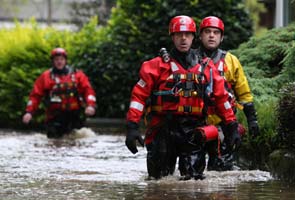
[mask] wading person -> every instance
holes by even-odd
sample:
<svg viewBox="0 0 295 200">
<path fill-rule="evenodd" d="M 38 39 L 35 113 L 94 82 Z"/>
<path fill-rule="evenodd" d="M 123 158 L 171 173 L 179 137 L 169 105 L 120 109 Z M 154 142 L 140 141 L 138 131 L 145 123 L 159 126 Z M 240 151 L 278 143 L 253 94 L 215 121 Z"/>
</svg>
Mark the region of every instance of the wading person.
<svg viewBox="0 0 295 200">
<path fill-rule="evenodd" d="M 223 76 L 226 82 L 226 88 L 229 93 L 230 99 L 229 99 L 234 110 L 236 105 L 241 105 L 248 122 L 248 129 L 251 136 L 256 137 L 259 133 L 259 128 L 257 120 L 256 112 L 253 101 L 253 97 L 250 90 L 248 82 L 241 65 L 237 57 L 230 53 L 219 48 L 219 47 L 223 40 L 224 32 L 224 24 L 222 20 L 214 16 L 210 16 L 205 18 L 201 21 L 199 29 L 200 33 L 199 37 L 201 44 L 197 51 L 197 55 L 202 58 L 210 57 L 214 64 L 220 75 Z M 217 142 L 213 141 L 206 144 L 208 149 L 209 157 L 207 169 L 210 170 L 231 170 L 233 167 L 233 158 L 232 151 L 227 146 L 228 141 L 223 142 L 220 150 L 222 155 L 218 155 Z M 212 124 L 217 124 L 221 122 L 221 120 L 217 115 L 212 115 L 208 117 Z M 227 132 L 226 128 L 222 122 L 221 124 L 224 134 L 232 134 Z"/>
<path fill-rule="evenodd" d="M 43 98 L 46 108 L 46 129 L 48 138 L 59 138 L 66 134 L 69 134 L 73 129 L 77 129 L 83 127 L 83 108 L 85 116 L 92 116 L 95 114 L 96 100 L 95 93 L 86 75 L 81 70 L 77 70 L 67 65 L 67 52 L 62 48 L 54 48 L 51 52 L 52 67 L 41 74 L 36 80 L 29 96 L 29 100 L 26 107 L 26 112 L 23 116 L 23 123 L 28 124 L 31 120 L 33 115 L 38 108 Z"/>
<path fill-rule="evenodd" d="M 204 141 L 209 139 L 210 134 L 217 135 L 217 129 L 213 126 L 208 127 L 206 123 L 206 110 L 208 101 L 210 96 L 214 97 L 214 103 L 218 113 L 228 128 L 232 132 L 228 136 L 231 143 L 232 147 L 240 144 L 240 136 L 237 130 L 237 124 L 235 116 L 228 100 L 228 94 L 224 87 L 224 80 L 218 73 L 210 59 L 206 58 L 198 60 L 195 52 L 191 47 L 196 31 L 196 25 L 192 18 L 185 16 L 177 16 L 171 19 L 169 26 L 169 33 L 175 47 L 170 51 L 170 57 L 167 52 L 161 52 L 164 54 L 143 63 L 139 73 L 139 80 L 132 90 L 130 106 L 127 115 L 127 126 L 126 145 L 133 154 L 137 153 L 136 140 L 142 145 L 145 143 L 147 150 L 147 168 L 149 177 L 157 179 L 173 173 L 177 156 L 179 159 L 179 170 L 183 180 L 192 179 L 204 179 L 203 172 L 205 168 L 205 160 Z M 139 130 L 139 123 L 146 107 L 147 98 L 151 98 L 151 118 L 146 132 L 144 141 Z"/>
</svg>

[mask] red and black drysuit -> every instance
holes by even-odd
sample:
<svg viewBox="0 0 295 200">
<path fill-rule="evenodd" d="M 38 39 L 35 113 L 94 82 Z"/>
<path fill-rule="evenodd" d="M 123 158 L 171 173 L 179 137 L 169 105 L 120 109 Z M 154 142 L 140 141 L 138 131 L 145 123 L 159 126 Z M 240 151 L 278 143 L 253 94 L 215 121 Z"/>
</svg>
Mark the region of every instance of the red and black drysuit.
<svg viewBox="0 0 295 200">
<path fill-rule="evenodd" d="M 47 137 L 60 137 L 68 133 L 75 128 L 81 128 L 83 125 L 83 120 L 81 117 L 81 109 L 84 105 L 96 107 L 96 102 L 95 93 L 86 75 L 80 70 L 76 70 L 66 65 L 61 71 L 55 68 L 48 69 L 39 76 L 35 82 L 32 90 L 29 96 L 29 100 L 25 111 L 32 114 L 37 110 L 42 99 L 45 97 L 44 101 L 46 108 L 46 117 Z"/>
<path fill-rule="evenodd" d="M 206 95 L 210 95 L 213 102 L 216 107 L 216 111 L 223 120 L 225 124 L 231 124 L 236 122 L 235 116 L 228 101 L 228 94 L 224 87 L 224 80 L 217 72 L 211 60 L 205 58 L 199 61 L 192 50 L 186 53 L 181 53 L 174 49 L 171 53 L 171 61 L 164 63 L 161 57 L 157 57 L 143 63 L 139 72 L 140 79 L 134 87 L 132 91 L 130 106 L 127 116 L 127 127 L 138 124 L 144 112 L 148 98 L 151 98 L 151 119 L 146 133 L 145 142 L 147 149 L 147 165 L 149 176 L 156 178 L 162 177 L 174 172 L 176 157 L 179 157 L 179 169 L 182 176 L 192 178 L 199 179 L 203 177 L 203 173 L 205 166 L 205 153 L 202 144 L 199 139 L 195 137 L 194 131 L 197 127 L 206 125 L 206 106 L 208 98 Z"/>
</svg>

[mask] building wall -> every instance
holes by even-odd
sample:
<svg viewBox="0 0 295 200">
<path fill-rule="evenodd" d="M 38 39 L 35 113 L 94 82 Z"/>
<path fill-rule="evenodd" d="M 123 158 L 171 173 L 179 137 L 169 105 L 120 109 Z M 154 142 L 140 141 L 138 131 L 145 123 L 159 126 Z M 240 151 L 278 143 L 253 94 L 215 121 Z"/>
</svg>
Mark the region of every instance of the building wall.
<svg viewBox="0 0 295 200">
<path fill-rule="evenodd" d="M 29 19 L 33 17 L 37 20 L 40 21 L 47 21 L 49 15 L 49 9 L 48 2 L 51 2 L 52 7 L 51 11 L 52 21 L 69 21 L 70 19 L 70 8 L 69 4 L 75 1 L 76 0 L 34 0 L 22 1 L 18 0 L 20 1 L 11 1 L 11 4 L 7 3 L 3 6 L 0 7 L 0 20 L 5 20 L 6 21 L 15 19 L 15 18 L 21 21 Z"/>
</svg>

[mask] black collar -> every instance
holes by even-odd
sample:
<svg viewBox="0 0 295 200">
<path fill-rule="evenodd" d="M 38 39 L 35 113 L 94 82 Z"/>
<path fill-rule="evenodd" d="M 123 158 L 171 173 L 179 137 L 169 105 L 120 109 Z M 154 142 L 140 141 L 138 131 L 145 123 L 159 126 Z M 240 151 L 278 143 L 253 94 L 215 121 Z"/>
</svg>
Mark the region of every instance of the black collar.
<svg viewBox="0 0 295 200">
<path fill-rule="evenodd" d="M 211 58 L 212 59 L 217 55 L 218 49 L 219 48 L 212 50 L 206 49 L 202 44 L 199 48 L 199 51 L 202 57 L 202 58 L 207 57 Z"/>
<path fill-rule="evenodd" d="M 52 73 L 58 75 L 67 75 L 69 72 L 69 68 L 66 66 L 61 69 L 58 69 L 55 67 L 52 68 Z"/>
<path fill-rule="evenodd" d="M 189 49 L 189 51 L 185 52 L 180 52 L 175 48 L 171 50 L 170 54 L 172 58 L 173 58 L 181 64 L 183 68 L 188 69 L 194 66 L 198 63 L 198 60 L 193 49 Z"/>
</svg>

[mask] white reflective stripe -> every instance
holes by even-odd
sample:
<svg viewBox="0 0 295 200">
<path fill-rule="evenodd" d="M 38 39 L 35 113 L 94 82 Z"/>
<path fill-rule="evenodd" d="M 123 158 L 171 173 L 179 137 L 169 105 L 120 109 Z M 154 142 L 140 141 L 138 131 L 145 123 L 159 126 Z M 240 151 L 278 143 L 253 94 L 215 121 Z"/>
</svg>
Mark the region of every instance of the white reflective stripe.
<svg viewBox="0 0 295 200">
<path fill-rule="evenodd" d="M 229 102 L 227 100 L 224 104 L 224 106 L 226 110 L 231 108 L 231 106 Z"/>
<path fill-rule="evenodd" d="M 228 92 L 228 94 L 230 98 L 234 98 L 234 95 L 230 92 Z"/>
<path fill-rule="evenodd" d="M 218 71 L 223 72 L 223 61 L 220 61 L 218 67 Z"/>
<path fill-rule="evenodd" d="M 91 101 L 96 101 L 96 97 L 92 95 L 88 95 L 87 99 Z"/>
<path fill-rule="evenodd" d="M 75 75 L 76 74 L 72 73 L 71 78 L 72 82 L 75 82 L 76 80 Z"/>
<path fill-rule="evenodd" d="M 186 79 L 186 76 L 188 75 L 184 74 L 180 74 L 180 79 Z"/>
<path fill-rule="evenodd" d="M 130 108 L 133 108 L 138 110 L 142 112 L 144 108 L 144 105 L 140 103 L 135 101 L 131 101 L 130 104 Z"/>
<path fill-rule="evenodd" d="M 224 140 L 224 135 L 221 127 L 219 126 L 217 126 L 218 130 L 218 136 L 220 140 L 220 142 L 223 142 Z"/>
<path fill-rule="evenodd" d="M 186 76 L 188 75 L 184 74 L 178 74 L 180 75 L 180 79 L 186 79 Z M 172 74 L 165 80 L 169 80 L 174 78 L 174 75 Z"/>
<path fill-rule="evenodd" d="M 166 80 L 174 79 L 173 78 L 173 74 L 171 74 Z"/>
<path fill-rule="evenodd" d="M 144 88 L 146 86 L 146 82 L 144 80 L 140 79 L 137 83 L 140 87 Z"/>
<path fill-rule="evenodd" d="M 200 64 L 198 71 L 201 72 L 202 70 L 202 66 Z"/>
<path fill-rule="evenodd" d="M 173 62 L 170 63 L 172 72 L 178 71 L 179 69 L 177 65 Z"/>
<path fill-rule="evenodd" d="M 27 104 L 27 106 L 31 106 L 32 105 L 32 101 L 30 99 Z"/>
<path fill-rule="evenodd" d="M 201 74 L 202 70 L 202 66 L 200 65 L 198 70 Z M 201 78 L 203 78 L 200 80 L 204 81 L 205 79 L 204 75 L 203 74 Z M 197 75 L 196 76 L 197 78 Z"/>
<path fill-rule="evenodd" d="M 57 84 L 60 83 L 60 79 L 57 77 L 55 77 L 55 81 Z"/>
</svg>

